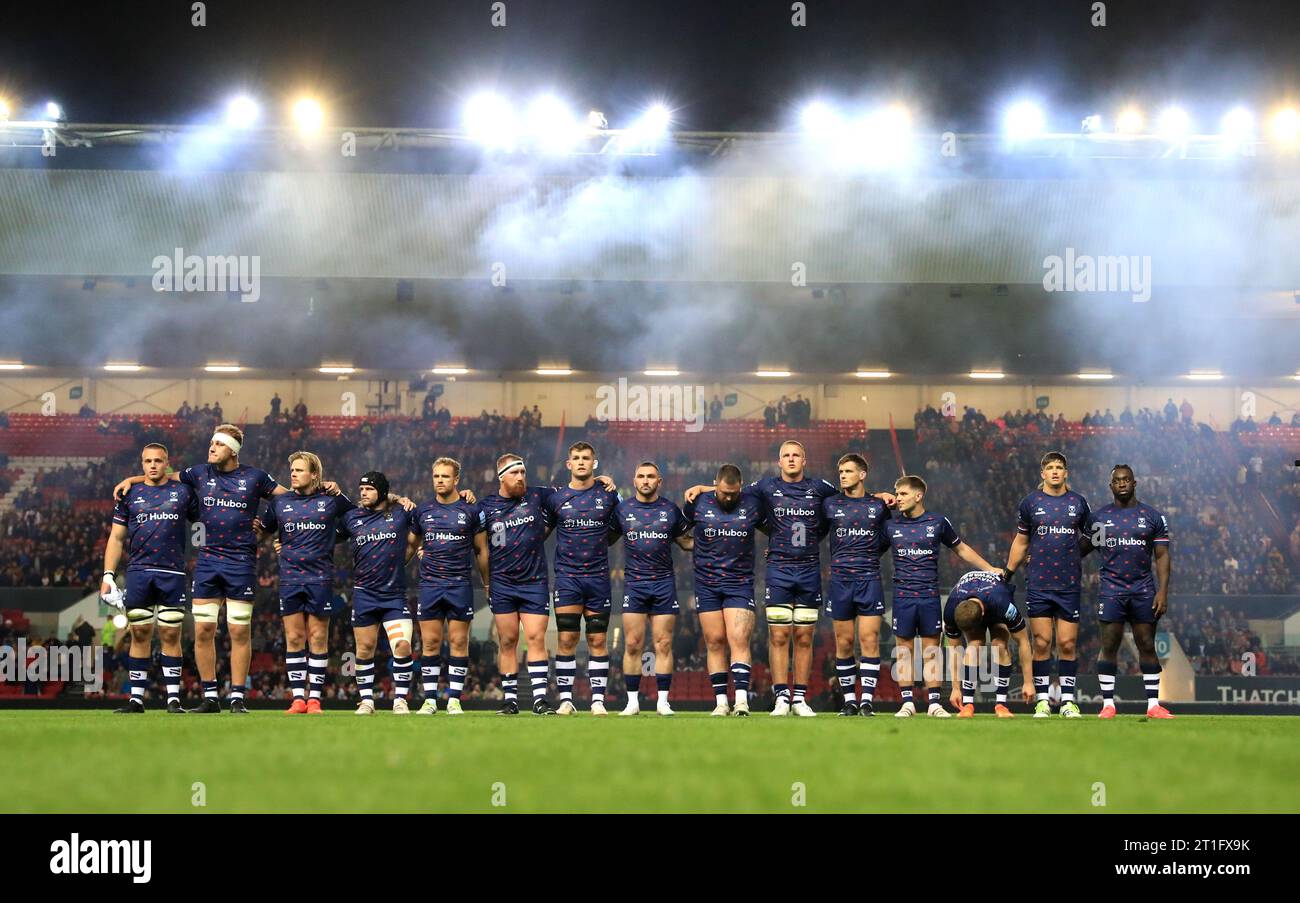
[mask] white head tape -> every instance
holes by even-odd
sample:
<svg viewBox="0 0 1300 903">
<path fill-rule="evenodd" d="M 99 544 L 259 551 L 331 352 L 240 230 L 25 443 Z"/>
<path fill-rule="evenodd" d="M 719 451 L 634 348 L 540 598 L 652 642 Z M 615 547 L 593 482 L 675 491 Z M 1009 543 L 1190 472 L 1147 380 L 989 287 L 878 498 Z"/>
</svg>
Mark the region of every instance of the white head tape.
<svg viewBox="0 0 1300 903">
<path fill-rule="evenodd" d="M 220 443 L 225 445 L 232 449 L 235 454 L 239 453 L 242 444 L 232 436 L 228 434 L 219 432 L 213 434 L 212 441 Z"/>
<path fill-rule="evenodd" d="M 521 460 L 516 460 L 503 465 L 498 471 L 498 479 L 517 468 L 524 469 L 526 464 Z"/>
</svg>

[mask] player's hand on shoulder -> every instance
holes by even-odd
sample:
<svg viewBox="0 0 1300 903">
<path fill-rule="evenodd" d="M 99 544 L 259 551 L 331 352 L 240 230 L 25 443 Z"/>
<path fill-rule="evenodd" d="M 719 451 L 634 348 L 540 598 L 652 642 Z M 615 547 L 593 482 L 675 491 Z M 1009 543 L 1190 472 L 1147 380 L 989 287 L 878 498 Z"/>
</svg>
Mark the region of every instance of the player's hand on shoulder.
<svg viewBox="0 0 1300 903">
<path fill-rule="evenodd" d="M 328 494 L 337 496 L 342 494 L 341 490 L 336 481 L 325 481 L 321 485 Z"/>
<path fill-rule="evenodd" d="M 405 510 L 409 512 L 413 510 L 418 506 L 408 497 L 404 496 L 399 496 L 397 499 L 397 503 Z"/>
<path fill-rule="evenodd" d="M 477 503 L 476 494 L 470 489 L 462 489 L 459 494 L 462 500 L 471 505 Z"/>
<path fill-rule="evenodd" d="M 607 475 L 599 475 L 596 479 L 608 492 L 615 492 L 617 488 L 615 481 Z"/>
<path fill-rule="evenodd" d="M 116 485 L 113 492 L 113 496 L 115 500 L 119 500 L 123 499 L 133 483 L 128 479 L 124 479 Z"/>
<path fill-rule="evenodd" d="M 706 492 L 712 491 L 712 487 L 706 486 L 701 484 L 690 487 L 685 492 L 683 497 L 686 502 L 693 502 L 702 494 Z"/>
<path fill-rule="evenodd" d="M 887 507 L 892 509 L 897 507 L 897 500 L 895 494 L 888 492 L 882 492 L 875 495 L 885 503 Z"/>
</svg>

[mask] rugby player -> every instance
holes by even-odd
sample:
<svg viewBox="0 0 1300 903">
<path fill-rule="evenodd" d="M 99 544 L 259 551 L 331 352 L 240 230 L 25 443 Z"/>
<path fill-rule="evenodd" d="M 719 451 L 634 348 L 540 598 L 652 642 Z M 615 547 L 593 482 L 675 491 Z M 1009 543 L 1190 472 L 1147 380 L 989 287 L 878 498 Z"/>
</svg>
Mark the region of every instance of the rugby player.
<svg viewBox="0 0 1300 903">
<path fill-rule="evenodd" d="M 607 713 L 604 703 L 609 667 L 607 636 L 611 607 L 611 597 L 608 552 L 612 514 L 619 500 L 612 481 L 604 477 L 598 486 L 595 471 L 598 464 L 593 446 L 581 440 L 570 446 L 566 465 L 572 477 L 566 487 L 554 489 L 544 502 L 556 532 L 554 604 L 558 646 L 555 658 L 556 682 L 562 700 L 555 714 L 568 716 L 576 711 L 572 698 L 576 667 L 576 651 L 584 618 L 588 645 L 588 673 L 592 697 L 590 713 L 601 717 Z"/>
<path fill-rule="evenodd" d="M 968 565 L 983 570 L 996 570 L 962 540 L 948 519 L 924 508 L 925 482 L 918 476 L 902 476 L 895 484 L 897 508 L 884 531 L 884 536 L 893 551 L 894 579 L 892 628 L 895 635 L 902 704 L 895 717 L 911 717 L 917 713 L 913 697 L 913 640 L 919 633 L 924 657 L 927 661 L 939 648 L 943 620 L 939 597 L 938 554 L 941 546 L 948 546 Z M 941 703 L 940 686 L 943 668 L 924 667 L 923 676 L 928 695 L 928 715 L 932 717 L 952 717 Z"/>
<path fill-rule="evenodd" d="M 379 624 L 383 625 L 391 652 L 390 668 L 394 689 L 393 713 L 401 715 L 409 714 L 408 697 L 412 674 L 412 621 L 407 607 L 405 566 L 415 551 L 409 547 L 408 537 L 415 522 L 413 513 L 390 498 L 388 480 L 382 472 L 370 471 L 359 479 L 358 506 L 344 514 L 342 531 L 350 540 L 354 556 L 352 622 L 356 650 L 355 675 L 361 698 L 355 715 L 373 715 L 374 657 L 378 641 Z"/>
<path fill-rule="evenodd" d="M 656 464 L 646 461 L 637 466 L 633 479 L 635 496 L 617 503 L 611 523 L 612 532 L 623 537 L 625 558 L 624 598 L 621 618 L 625 636 L 623 668 L 628 703 L 620 715 L 631 716 L 640 713 L 639 688 L 647 617 L 651 618 L 657 697 L 656 712 L 662 716 L 674 715 L 668 700 L 674 665 L 672 643 L 679 608 L 673 566 L 672 543 L 689 552 L 693 547 L 689 522 L 677 506 L 659 495 L 662 478 Z"/>
<path fill-rule="evenodd" d="M 1117 654 L 1126 622 L 1130 624 L 1143 676 L 1148 718 L 1167 719 L 1176 717 L 1159 703 L 1161 668 L 1155 649 L 1155 625 L 1167 610 L 1171 565 L 1168 525 L 1163 513 L 1136 499 L 1136 479 L 1132 467 L 1122 463 L 1113 467 L 1109 484 L 1114 501 L 1093 514 L 1085 529 L 1101 558 L 1099 620 L 1103 626 L 1097 669 L 1104 705 L 1098 716 L 1105 719 L 1115 718 L 1114 692 Z"/>
<path fill-rule="evenodd" d="M 1033 642 L 1033 671 L 1036 694 L 1034 718 L 1048 718 L 1052 713 L 1048 698 L 1052 668 L 1051 658 L 1054 627 L 1059 669 L 1062 717 L 1082 717 L 1074 698 L 1077 669 L 1076 651 L 1081 583 L 1081 558 L 1086 545 L 1083 529 L 1091 514 L 1086 498 L 1068 487 L 1068 464 L 1063 453 L 1052 451 L 1042 456 L 1040 463 L 1041 484 L 1019 503 L 1016 532 L 1005 567 L 1008 581 L 1029 556 L 1026 605 Z"/>
<path fill-rule="evenodd" d="M 329 623 L 334 609 L 334 546 L 341 538 L 342 518 L 356 506 L 343 494 L 332 495 L 324 490 L 322 463 L 316 454 L 300 450 L 288 456 L 290 492 L 274 497 L 254 526 L 274 536 L 279 578 L 279 608 L 285 631 L 285 663 L 293 699 L 287 714 L 322 714 L 321 704 L 327 671 Z"/>
<path fill-rule="evenodd" d="M 974 716 L 974 697 L 978 674 L 978 654 L 987 634 L 996 653 L 998 665 L 994 713 L 1000 718 L 1015 717 L 1007 705 L 1011 668 L 1008 643 L 1011 637 L 1016 638 L 1023 677 L 1022 691 L 1026 700 L 1033 698 L 1032 655 L 1023 614 L 1014 603 L 1014 589 L 1003 580 L 1002 572 L 998 571 L 970 571 L 963 575 L 954 586 L 944 606 L 944 631 L 951 647 L 962 646 L 962 655 L 951 655 L 952 705 L 959 709 L 958 718 L 969 718 Z"/>
<path fill-rule="evenodd" d="M 417 714 L 434 714 L 437 710 L 437 692 L 442 662 L 441 653 L 445 629 L 449 647 L 447 662 L 448 682 L 446 711 L 450 715 L 462 715 L 461 699 L 468 669 L 468 644 L 470 623 L 473 617 L 473 588 L 470 576 L 477 558 L 485 568 L 487 552 L 486 536 L 481 532 L 479 507 L 461 497 L 458 486 L 461 469 L 460 463 L 449 457 L 439 457 L 432 464 L 433 498 L 417 508 L 409 540 L 420 556 L 420 577 L 417 616 L 422 642 L 422 655 L 419 661 L 424 701 Z"/>
<path fill-rule="evenodd" d="M 128 663 L 130 699 L 117 713 L 142 713 L 152 657 L 152 641 L 155 621 L 161 646 L 161 664 L 167 696 L 167 712 L 184 714 L 180 699 L 182 652 L 180 638 L 186 603 L 185 563 L 187 520 L 199 519 L 198 499 L 190 487 L 167 480 L 168 451 L 162 444 L 148 443 L 141 451 L 143 482 L 133 485 L 114 506 L 111 531 L 105 549 L 101 598 L 126 614 L 131 637 Z M 116 573 L 125 552 L 128 560 L 122 586 L 118 586 Z"/>
<path fill-rule="evenodd" d="M 867 493 L 864 482 L 870 466 L 860 454 L 846 454 L 837 461 L 841 492 L 822 500 L 822 510 L 830 538 L 831 572 L 825 610 L 834 622 L 837 678 L 843 699 L 841 716 L 874 716 L 873 698 L 880 667 L 879 633 L 885 608 L 879 561 L 885 545 L 881 533 L 891 514 L 884 501 Z M 855 626 L 863 655 L 860 663 L 855 654 Z M 854 688 L 861 671 L 861 696 Z"/>
<path fill-rule="evenodd" d="M 743 484 L 741 471 L 734 463 L 720 466 L 713 487 L 700 486 L 688 491 L 683 513 L 691 524 L 696 608 L 706 645 L 710 681 L 716 698 L 712 716 L 749 716 L 748 699 L 751 671 L 750 641 L 755 624 L 754 559 L 754 532 L 767 526 L 760 497 Z M 727 704 L 728 661 L 735 692 L 734 710 Z"/>
</svg>

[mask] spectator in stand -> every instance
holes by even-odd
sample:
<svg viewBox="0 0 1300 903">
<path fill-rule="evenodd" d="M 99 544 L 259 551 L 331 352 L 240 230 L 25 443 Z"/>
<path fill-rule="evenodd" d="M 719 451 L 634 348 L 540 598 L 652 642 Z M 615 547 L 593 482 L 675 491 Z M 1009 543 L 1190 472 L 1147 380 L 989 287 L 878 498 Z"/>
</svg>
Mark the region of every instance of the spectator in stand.
<svg viewBox="0 0 1300 903">
<path fill-rule="evenodd" d="M 1276 426 L 1282 426 L 1282 421 L 1277 411 L 1274 411 L 1267 422 L 1269 425 Z"/>
<path fill-rule="evenodd" d="M 192 417 L 193 412 L 187 400 L 185 400 L 177 411 L 175 416 L 179 419 L 188 420 Z"/>
<path fill-rule="evenodd" d="M 270 412 L 273 420 L 278 420 L 282 403 L 277 391 L 275 392 L 270 402 Z"/>
<path fill-rule="evenodd" d="M 1184 398 L 1180 406 L 1181 417 L 1184 424 L 1191 425 L 1193 421 L 1194 409 L 1188 400 Z"/>
<path fill-rule="evenodd" d="M 721 399 L 716 394 L 710 404 L 708 420 L 715 423 L 722 420 L 723 405 Z"/>
<path fill-rule="evenodd" d="M 766 429 L 774 429 L 777 425 L 777 409 L 771 400 L 765 407 L 763 413 L 764 421 Z"/>
<path fill-rule="evenodd" d="M 1179 413 L 1170 396 L 1164 408 L 1164 414 L 1166 423 L 1173 424 L 1177 419 Z"/>
</svg>

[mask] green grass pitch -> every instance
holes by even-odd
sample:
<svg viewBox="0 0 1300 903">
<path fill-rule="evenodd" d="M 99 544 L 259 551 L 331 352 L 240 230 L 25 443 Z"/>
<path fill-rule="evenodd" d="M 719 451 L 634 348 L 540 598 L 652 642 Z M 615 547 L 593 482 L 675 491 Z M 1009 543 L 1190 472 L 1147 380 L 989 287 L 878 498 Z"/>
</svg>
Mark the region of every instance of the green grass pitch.
<svg viewBox="0 0 1300 903">
<path fill-rule="evenodd" d="M 83 710 L 0 713 L 0 748 L 3 752 L 0 812 L 485 812 L 776 812 L 1300 812 L 1300 717 L 1184 716 L 1165 723 L 1125 715 L 1113 722 L 1016 719 L 1003 721 L 981 714 L 974 721 L 839 717 L 714 719 L 702 713 L 624 718 L 500 716 L 490 713 L 397 717 L 384 710 L 366 719 L 344 712 L 308 717 L 261 711 L 245 716 L 168 716 L 157 709 L 137 718 Z M 207 805 L 193 805 L 201 791 Z"/>
</svg>

